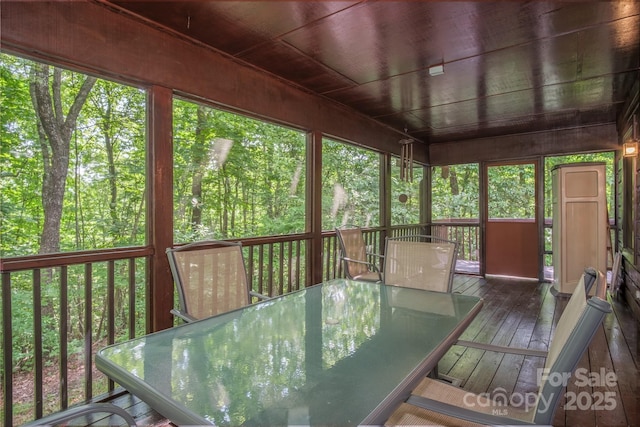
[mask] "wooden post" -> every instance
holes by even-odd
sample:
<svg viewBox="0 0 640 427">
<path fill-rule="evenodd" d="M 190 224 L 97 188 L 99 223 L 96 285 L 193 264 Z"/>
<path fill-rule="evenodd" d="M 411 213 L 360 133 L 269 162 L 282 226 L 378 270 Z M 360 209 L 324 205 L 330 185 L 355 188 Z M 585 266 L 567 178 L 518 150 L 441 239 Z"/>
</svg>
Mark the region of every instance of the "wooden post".
<svg viewBox="0 0 640 427">
<path fill-rule="evenodd" d="M 173 307 L 174 294 L 173 289 L 173 282 L 167 257 L 165 253 L 166 248 L 173 245 L 173 160 L 172 137 L 172 90 L 164 87 L 154 86 L 149 91 L 148 149 L 147 153 L 148 187 L 147 195 L 148 217 L 148 242 L 154 249 L 154 253 L 151 257 L 149 264 L 149 287 L 147 291 L 147 325 L 151 332 L 173 327 L 173 319 L 170 311 Z"/>
<path fill-rule="evenodd" d="M 310 256 L 310 270 L 307 274 L 307 285 L 312 285 L 322 282 L 323 262 L 322 256 L 323 252 L 322 225 L 322 133 L 318 131 L 314 131 L 309 134 L 308 140 L 307 175 L 309 177 L 307 189 L 307 213 L 306 217 L 308 218 L 307 230 L 311 232 L 312 237 L 309 250 Z"/>
</svg>

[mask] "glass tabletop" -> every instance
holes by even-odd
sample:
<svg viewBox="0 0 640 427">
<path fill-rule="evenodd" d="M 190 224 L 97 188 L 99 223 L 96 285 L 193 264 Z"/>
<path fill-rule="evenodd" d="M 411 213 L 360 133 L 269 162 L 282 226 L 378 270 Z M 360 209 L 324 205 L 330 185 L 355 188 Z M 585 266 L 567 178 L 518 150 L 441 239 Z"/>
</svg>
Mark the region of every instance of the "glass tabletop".
<svg viewBox="0 0 640 427">
<path fill-rule="evenodd" d="M 437 360 L 427 366 L 423 362 L 437 349 L 461 331 L 460 324 L 467 324 L 479 309 L 480 298 L 338 279 L 238 310 L 103 348 L 95 358 L 99 369 L 177 424 L 253 425 L 358 425 L 418 369 L 431 369 Z"/>
</svg>

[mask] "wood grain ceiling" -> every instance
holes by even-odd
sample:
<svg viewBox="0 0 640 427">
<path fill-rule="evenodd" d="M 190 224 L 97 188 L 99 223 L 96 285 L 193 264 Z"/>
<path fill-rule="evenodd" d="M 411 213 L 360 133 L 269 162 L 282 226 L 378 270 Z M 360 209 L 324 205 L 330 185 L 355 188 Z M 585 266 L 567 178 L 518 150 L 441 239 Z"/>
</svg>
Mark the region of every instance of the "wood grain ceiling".
<svg viewBox="0 0 640 427">
<path fill-rule="evenodd" d="M 576 2 L 510 1 L 492 2 L 362 1 L 137 1 L 112 0 L 111 3 L 293 83 L 309 91 L 336 101 L 397 129 L 407 128 L 410 135 L 426 143 L 435 143 L 549 130 L 566 129 L 614 122 L 631 84 L 640 72 L 640 1 Z M 444 63 L 444 75 L 430 76 L 428 67 Z"/>
</svg>

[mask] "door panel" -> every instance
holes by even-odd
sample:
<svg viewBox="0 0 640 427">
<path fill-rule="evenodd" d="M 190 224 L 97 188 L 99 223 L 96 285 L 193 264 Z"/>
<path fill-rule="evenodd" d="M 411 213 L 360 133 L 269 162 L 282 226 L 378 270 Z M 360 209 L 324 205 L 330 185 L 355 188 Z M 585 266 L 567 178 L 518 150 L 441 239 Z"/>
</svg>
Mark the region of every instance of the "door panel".
<svg viewBox="0 0 640 427">
<path fill-rule="evenodd" d="M 539 275 L 539 240 L 538 221 L 536 217 L 536 189 L 537 163 L 523 163 L 488 165 L 486 169 L 486 176 L 487 194 L 485 211 L 487 220 L 486 227 L 486 249 L 485 256 L 486 274 L 511 276 L 537 279 Z"/>
<path fill-rule="evenodd" d="M 538 228 L 535 221 L 491 220 L 487 224 L 486 230 L 487 236 L 486 274 L 531 278 L 538 278 L 538 249 L 537 245 L 538 237 Z"/>
</svg>

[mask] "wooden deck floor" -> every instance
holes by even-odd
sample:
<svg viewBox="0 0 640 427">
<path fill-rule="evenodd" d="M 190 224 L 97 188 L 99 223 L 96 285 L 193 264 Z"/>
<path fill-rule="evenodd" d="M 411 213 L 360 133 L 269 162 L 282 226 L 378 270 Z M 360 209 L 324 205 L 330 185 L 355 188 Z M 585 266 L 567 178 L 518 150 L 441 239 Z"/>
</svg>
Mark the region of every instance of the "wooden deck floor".
<svg viewBox="0 0 640 427">
<path fill-rule="evenodd" d="M 614 312 L 608 315 L 578 367 L 583 368 L 585 373 L 615 373 L 615 380 L 608 386 L 576 388 L 570 380 L 568 398 L 561 402 L 554 418 L 554 426 L 629 426 L 640 425 L 640 408 L 639 371 L 640 347 L 638 341 L 639 324 L 632 316 L 627 305 L 610 297 Z M 455 276 L 454 291 L 482 297 L 485 302 L 483 310 L 460 338 L 494 344 L 547 350 L 556 323 L 568 299 L 554 296 L 550 291 L 551 284 L 502 278 L 483 278 L 468 276 Z M 495 394 L 503 390 L 507 396 L 518 397 L 537 391 L 538 369 L 544 366 L 544 358 L 507 355 L 458 346 L 454 346 L 439 363 L 439 371 L 462 381 L 461 387 L 472 392 Z M 589 402 L 596 404 L 597 397 L 606 392 L 615 399 L 615 405 L 601 401 L 598 405 L 610 408 L 597 410 L 585 409 Z M 572 396 L 578 397 L 572 402 Z"/>
<path fill-rule="evenodd" d="M 615 373 L 614 385 L 578 388 L 570 384 L 569 389 L 578 399 L 573 402 L 563 400 L 556 413 L 554 426 L 640 426 L 640 377 L 639 373 L 640 345 L 638 341 L 639 324 L 632 316 L 628 307 L 618 300 L 610 298 L 614 311 L 608 315 L 579 366 L 590 374 Z M 462 336 L 463 339 L 495 344 L 546 350 L 554 331 L 554 327 L 568 299 L 552 295 L 549 284 L 503 278 L 481 278 L 476 276 L 456 275 L 453 291 L 483 297 L 485 302 L 481 312 Z M 439 371 L 462 381 L 461 388 L 477 393 L 504 393 L 508 396 L 524 396 L 528 393 L 536 391 L 538 370 L 545 362 L 541 358 L 499 354 L 455 345 L 444 357 L 439 364 Z M 137 398 L 126 394 L 113 401 L 119 405 L 125 407 L 134 415 L 140 426 L 171 426 L 171 424 Z M 587 403 L 595 403 L 595 397 L 607 391 L 615 400 L 615 404 L 607 403 L 608 409 L 595 410 L 584 409 Z"/>
</svg>

